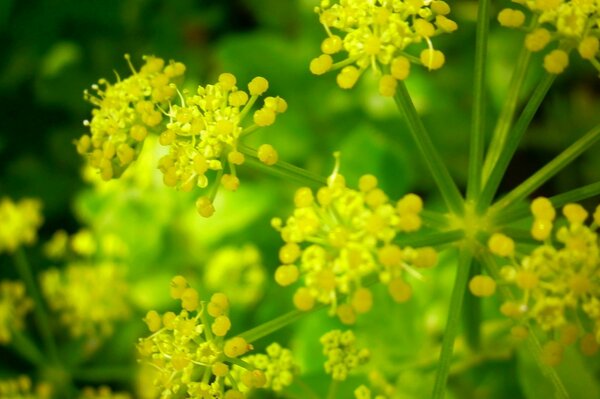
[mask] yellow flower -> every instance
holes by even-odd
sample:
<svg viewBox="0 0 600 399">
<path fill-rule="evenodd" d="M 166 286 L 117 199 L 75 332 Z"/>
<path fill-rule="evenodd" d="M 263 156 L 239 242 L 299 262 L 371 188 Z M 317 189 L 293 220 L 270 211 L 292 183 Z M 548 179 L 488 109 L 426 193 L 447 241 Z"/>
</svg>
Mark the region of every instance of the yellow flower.
<svg viewBox="0 0 600 399">
<path fill-rule="evenodd" d="M 11 340 L 13 331 L 23 329 L 25 316 L 33 308 L 33 301 L 26 296 L 25 287 L 23 283 L 19 281 L 11 281 L 5 280 L 0 282 L 0 345 L 8 344 Z"/>
<path fill-rule="evenodd" d="M 127 393 L 121 392 L 113 392 L 108 386 L 102 386 L 98 388 L 87 387 L 83 388 L 81 395 L 80 394 L 79 399 L 131 399 L 131 395 Z"/>
<path fill-rule="evenodd" d="M 10 198 L 5 198 L 0 199 L 0 253 L 5 252 L 13 252 L 22 245 L 29 245 L 34 243 L 37 239 L 37 231 L 43 221 L 41 213 L 41 201 L 34 199 L 23 199 L 17 202 L 13 202 Z"/>
<path fill-rule="evenodd" d="M 241 337 L 226 338 L 231 326 L 228 316 L 230 304 L 227 297 L 222 293 L 215 293 L 208 303 L 201 301 L 197 291 L 189 286 L 185 278 L 176 275 L 171 282 L 171 297 L 181 300 L 182 310 L 177 314 L 173 312 L 166 312 L 162 316 L 155 311 L 149 311 L 144 320 L 152 334 L 146 338 L 139 339 L 138 348 L 143 360 L 157 370 L 154 382 L 161 397 L 168 397 L 173 392 L 178 392 L 181 398 L 245 398 L 238 385 L 250 389 L 263 387 L 267 378 L 261 370 L 248 370 L 234 388 L 229 388 L 225 383 L 235 377 L 231 373 L 233 364 L 241 363 L 236 359 L 253 348 Z M 200 382 L 196 376 L 200 375 L 206 376 Z"/>
<path fill-rule="evenodd" d="M 161 144 L 169 147 L 169 154 L 159 160 L 159 168 L 162 172 L 164 182 L 167 186 L 176 187 L 184 191 L 190 191 L 196 187 L 206 188 L 209 184 L 208 171 L 217 171 L 218 178 L 212 185 L 221 183 L 227 190 L 236 191 L 240 183 L 236 173 L 236 167 L 244 163 L 245 158 L 241 144 L 242 138 L 259 128 L 271 125 L 275 122 L 277 114 L 284 112 L 287 108 L 287 103 L 279 97 L 266 97 L 262 107 L 253 113 L 253 123 L 244 125 L 247 116 L 260 96 L 268 89 L 268 81 L 261 77 L 254 78 L 248 85 L 248 92 L 238 88 L 235 76 L 229 73 L 222 73 L 215 84 L 198 87 L 196 93 L 183 92 L 180 96 L 180 105 L 170 105 L 168 116 L 169 120 L 159 139 Z M 263 146 L 259 149 L 257 157 L 268 166 L 277 162 L 277 154 L 273 146 Z M 211 198 L 203 195 L 197 202 L 198 212 L 206 218 L 215 213 Z M 212 189 L 213 199 L 217 189 Z"/>
<path fill-rule="evenodd" d="M 333 330 L 323 335 L 319 340 L 323 346 L 323 354 L 328 356 L 324 366 L 326 373 L 331 375 L 334 380 L 342 381 L 345 380 L 350 372 L 368 361 L 370 355 L 368 349 L 361 349 L 357 348 L 355 335 L 350 329 L 343 332 L 340 330 Z"/>
<path fill-rule="evenodd" d="M 310 310 L 316 302 L 331 304 L 331 308 L 344 323 L 351 324 L 356 320 L 356 313 L 368 312 L 372 305 L 372 296 L 369 290 L 362 286 L 362 279 L 369 274 L 378 274 L 381 281 L 388 285 L 393 298 L 400 302 L 410 299 L 411 289 L 403 278 L 404 272 L 417 273 L 413 268 L 433 266 L 438 258 L 432 248 L 415 249 L 410 247 L 401 248 L 392 242 L 400 232 L 411 232 L 419 230 L 422 224 L 420 214 L 423 205 L 421 200 L 416 194 L 409 194 L 400 199 L 395 206 L 378 186 L 374 175 L 365 175 L 360 178 L 358 190 L 348 188 L 343 177 L 336 170 L 330 178 L 327 186 L 320 188 L 315 194 L 308 186 L 297 190 L 294 200 L 296 207 L 292 215 L 284 222 L 278 219 L 273 220 L 274 227 L 280 231 L 284 244 L 279 253 L 280 266 L 275 273 L 275 279 L 278 284 L 285 286 L 293 283 L 301 277 L 304 285 L 295 291 L 294 304 L 300 310 Z M 338 303 L 344 295 L 345 303 Z"/>
<path fill-rule="evenodd" d="M 85 91 L 85 98 L 96 107 L 92 112 L 92 119 L 83 123 L 90 128 L 89 134 L 83 135 L 76 143 L 77 151 L 88 158 L 89 164 L 99 172 L 103 180 L 109 180 L 120 176 L 123 172 L 137 157 L 148 133 L 156 130 L 163 120 L 161 108 L 165 108 L 176 92 L 173 82 L 185 73 L 185 65 L 172 61 L 167 66 L 162 59 L 151 56 L 144 57 L 145 63 L 139 71 L 135 70 L 127 54 L 126 58 L 133 74 L 112 84 L 103 79 L 91 87 L 95 94 Z"/>
<path fill-rule="evenodd" d="M 346 89 L 352 88 L 365 70 L 371 68 L 380 75 L 379 92 L 386 97 L 395 95 L 397 80 L 404 80 L 408 76 L 410 62 L 420 64 L 431 70 L 440 68 L 444 62 L 444 56 L 442 52 L 434 50 L 431 38 L 446 33 L 451 33 L 457 29 L 457 24 L 446 16 L 450 11 L 449 5 L 443 1 L 406 0 L 401 1 L 391 0 L 342 0 L 336 1 L 322 0 L 320 6 L 315 9 L 328 36 L 321 44 L 323 54 L 312 60 L 309 67 L 313 74 L 320 75 L 334 69 L 341 69 L 337 77 L 337 82 L 340 87 Z M 406 52 L 415 44 L 425 46 L 425 50 L 421 54 L 420 59 Z M 334 63 L 333 56 L 341 52 L 346 53 L 346 58 Z"/>
<path fill-rule="evenodd" d="M 524 257 L 517 259 L 510 253 L 496 254 L 512 258 L 511 264 L 501 270 L 504 281 L 513 286 L 519 293 L 515 301 L 506 302 L 502 305 L 501 312 L 521 324 L 530 319 L 552 336 L 562 335 L 560 342 L 548 343 L 544 350 L 544 358 L 549 365 L 556 365 L 560 360 L 564 346 L 569 345 L 580 339 L 582 352 L 590 353 L 593 346 L 586 337 L 591 333 L 595 335 L 596 343 L 600 342 L 600 244 L 597 233 L 598 225 L 593 223 L 586 225 L 589 215 L 585 209 L 577 204 L 568 204 L 563 207 L 563 213 L 568 223 L 553 230 L 552 226 L 556 213 L 550 202 L 544 198 L 538 198 L 532 202 L 533 223 L 532 235 L 535 239 L 545 241 Z M 539 226 L 544 222 L 548 226 L 541 232 Z M 586 332 L 582 326 L 592 326 L 591 332 Z M 582 318 L 586 318 L 590 321 L 581 323 Z M 553 231 L 555 242 L 550 241 Z"/>
<path fill-rule="evenodd" d="M 42 291 L 50 308 L 58 314 L 60 322 L 68 328 L 71 335 L 75 337 L 84 336 L 94 338 L 111 335 L 114 329 L 114 323 L 128 318 L 130 314 L 130 307 L 127 300 L 128 285 L 125 280 L 122 266 L 109 261 L 91 263 L 83 261 L 68 264 L 64 270 L 50 269 L 42 273 L 40 278 Z"/>
<path fill-rule="evenodd" d="M 47 399 L 51 398 L 52 390 L 49 384 L 45 383 L 39 383 L 34 387 L 30 378 L 24 374 L 15 378 L 0 380 L 0 398 L 5 399 Z"/>
<path fill-rule="evenodd" d="M 548 73 L 561 74 L 568 65 L 568 51 L 576 48 L 582 58 L 590 61 L 595 68 L 600 72 L 600 62 L 598 58 L 600 33 L 600 4 L 595 0 L 513 0 L 514 3 L 520 4 L 526 8 L 533 14 L 530 25 L 525 24 L 525 15 L 522 11 L 508 8 L 501 11 L 497 17 L 501 25 L 514 28 L 525 26 L 528 33 L 525 40 L 525 45 L 528 50 L 535 52 L 543 50 L 549 43 L 557 42 L 558 49 L 551 50 L 544 58 L 544 67 Z"/>
</svg>

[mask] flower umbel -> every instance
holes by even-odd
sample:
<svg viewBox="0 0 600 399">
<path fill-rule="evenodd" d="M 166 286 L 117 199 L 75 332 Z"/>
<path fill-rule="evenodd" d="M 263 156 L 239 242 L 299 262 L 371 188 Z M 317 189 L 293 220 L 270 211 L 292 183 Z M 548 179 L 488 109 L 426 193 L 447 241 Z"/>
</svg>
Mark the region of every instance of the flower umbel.
<svg viewBox="0 0 600 399">
<path fill-rule="evenodd" d="M 228 316 L 229 302 L 226 296 L 221 293 L 214 294 L 208 303 L 201 301 L 196 290 L 189 287 L 187 281 L 181 276 L 175 276 L 171 283 L 171 296 L 176 299 L 180 299 L 182 309 L 179 313 L 167 312 L 161 316 L 155 311 L 149 311 L 144 319 L 152 335 L 146 338 L 140 339 L 138 346 L 139 351 L 145 361 L 158 370 L 158 375 L 154 382 L 158 389 L 162 398 L 178 397 L 185 398 L 207 398 L 242 399 L 246 397 L 238 383 L 232 376 L 231 369 L 233 364 L 240 364 L 237 358 L 253 348 L 242 337 L 225 338 L 232 325 Z M 251 368 L 242 378 L 241 384 L 250 389 L 262 387 L 266 381 L 264 372 Z"/>
<path fill-rule="evenodd" d="M 322 336 L 320 340 L 323 347 L 323 354 L 327 356 L 327 360 L 325 363 L 325 370 L 335 380 L 341 381 L 345 380 L 350 372 L 368 361 L 370 352 L 366 349 L 358 349 L 356 346 L 356 339 L 352 330 L 347 330 L 343 332 L 339 330 L 333 330 Z"/>
<path fill-rule="evenodd" d="M 400 303 L 411 297 L 411 288 L 403 278 L 405 272 L 418 274 L 412 266 L 429 267 L 436 263 L 437 255 L 433 248 L 401 248 L 392 242 L 399 232 L 413 232 L 419 230 L 422 224 L 419 214 L 423 206 L 420 198 L 414 194 L 409 194 L 400 199 L 394 206 L 386 195 L 377 185 L 377 179 L 371 175 L 365 175 L 360 178 L 358 190 L 347 188 L 344 177 L 336 171 L 329 179 L 329 184 L 315 192 L 305 186 L 296 192 L 294 200 L 296 208 L 285 224 L 279 219 L 273 219 L 273 226 L 279 230 L 285 243 L 278 254 L 282 265 L 275 271 L 275 279 L 278 284 L 285 286 L 293 284 L 302 274 L 304 286 L 297 289 L 294 299 L 295 306 L 301 310 L 310 310 L 316 302 L 332 305 L 332 309 L 345 324 L 353 324 L 357 314 L 369 311 L 372 305 L 372 295 L 369 289 L 363 286 L 363 278 L 371 274 L 377 274 L 382 282 L 388 285 L 391 296 Z M 346 298 L 344 303 L 339 303 L 342 297 Z"/>
<path fill-rule="evenodd" d="M 5 280 L 0 282 L 0 345 L 10 343 L 14 330 L 22 330 L 24 326 L 24 319 L 26 315 L 33 307 L 33 301 L 26 296 L 24 283 L 17 281 L 11 281 Z"/>
<path fill-rule="evenodd" d="M 530 23 L 526 25 L 526 15 L 520 10 L 507 8 L 501 11 L 497 18 L 501 25 L 513 28 L 519 28 L 524 26 L 527 33 L 524 44 L 529 51 L 536 52 L 544 50 L 552 43 L 556 43 L 556 48 L 547 52 L 544 59 L 544 67 L 549 73 L 556 74 L 562 73 L 569 64 L 569 51 L 576 49 L 581 58 L 589 61 L 600 72 L 599 50 L 600 46 L 600 3 L 593 0 L 513 0 L 513 2 L 520 4 L 528 9 L 532 14 Z"/>
<path fill-rule="evenodd" d="M 298 374 L 299 370 L 293 359 L 291 350 L 282 347 L 277 343 L 272 343 L 266 349 L 266 354 L 260 353 L 242 357 L 242 360 L 250 365 L 264 373 L 266 380 L 265 384 L 263 388 L 270 389 L 277 392 L 292 384 L 295 374 Z M 233 369 L 238 371 L 243 370 L 238 365 Z"/>
<path fill-rule="evenodd" d="M 322 0 L 320 6 L 315 9 L 328 35 L 321 45 L 322 55 L 312 60 L 310 67 L 312 73 L 320 75 L 332 69 L 342 69 L 337 76 L 337 82 L 340 87 L 346 89 L 352 88 L 365 70 L 371 67 L 380 76 L 379 91 L 383 96 L 394 96 L 396 89 L 397 81 L 406 79 L 409 74 L 411 63 L 422 64 L 430 70 L 439 69 L 445 62 L 444 53 L 433 48 L 431 38 L 440 34 L 454 32 L 457 28 L 456 23 L 445 16 L 451 11 L 449 5 L 443 1 L 407 0 L 342 0 L 336 1 Z M 407 52 L 413 44 L 426 44 L 417 57 Z M 346 52 L 348 57 L 334 64 L 332 56 L 341 52 Z"/>
<path fill-rule="evenodd" d="M 40 201 L 35 199 L 23 199 L 17 202 L 13 202 L 10 198 L 4 198 L 0 199 L 0 253 L 5 252 L 13 252 L 22 245 L 29 245 L 35 242 L 37 238 L 37 231 L 43 221 L 41 210 L 42 205 Z"/>
<path fill-rule="evenodd" d="M 50 399 L 52 392 L 50 385 L 43 383 L 39 384 L 34 387 L 30 378 L 26 375 L 22 375 L 16 378 L 0 380 L 0 397 L 3 399 Z"/>
<path fill-rule="evenodd" d="M 287 103 L 279 97 L 266 97 L 262 107 L 252 114 L 253 123 L 244 123 L 254 104 L 268 90 L 268 81 L 262 77 L 256 77 L 248 85 L 247 91 L 238 88 L 235 76 L 229 73 L 222 73 L 215 84 L 198 87 L 196 93 L 183 92 L 180 96 L 180 105 L 171 105 L 168 113 L 169 121 L 159 139 L 161 144 L 169 147 L 169 154 L 160 159 L 159 166 L 164 176 L 164 182 L 167 186 L 176 187 L 184 191 L 190 191 L 195 187 L 205 188 L 209 185 L 208 171 L 217 171 L 217 176 L 213 183 L 209 195 L 201 197 L 197 203 L 198 212 L 205 217 L 211 216 L 214 211 L 212 204 L 219 182 L 226 190 L 235 191 L 240 186 L 236 171 L 236 167 L 244 163 L 247 154 L 241 143 L 242 138 L 260 128 L 272 125 L 275 121 L 277 114 L 284 112 L 287 108 Z M 262 162 L 271 165 L 277 162 L 277 152 L 269 145 L 263 145 L 258 151 L 258 157 Z"/>
<path fill-rule="evenodd" d="M 184 74 L 185 66 L 181 63 L 172 61 L 166 65 L 163 59 L 151 56 L 144 56 L 145 63 L 139 71 L 135 70 L 128 55 L 125 55 L 132 72 L 131 76 L 111 84 L 104 78 L 91 87 L 95 94 L 85 91 L 85 98 L 96 107 L 92 112 L 92 119 L 83 123 L 90 128 L 90 133 L 84 135 L 76 141 L 77 151 L 88 158 L 90 165 L 97 169 L 104 181 L 119 177 L 129 164 L 135 160 L 149 131 L 156 130 L 163 120 L 162 110 L 177 92 L 172 82 Z"/>
</svg>

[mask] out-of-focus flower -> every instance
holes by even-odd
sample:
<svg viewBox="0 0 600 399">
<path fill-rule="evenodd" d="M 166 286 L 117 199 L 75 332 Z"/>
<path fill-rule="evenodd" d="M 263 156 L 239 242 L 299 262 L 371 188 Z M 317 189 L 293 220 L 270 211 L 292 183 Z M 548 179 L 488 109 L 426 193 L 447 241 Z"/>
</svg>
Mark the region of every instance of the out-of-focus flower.
<svg viewBox="0 0 600 399">
<path fill-rule="evenodd" d="M 23 283 L 19 281 L 11 281 L 5 280 L 0 282 L 0 345 L 9 343 L 12 338 L 13 331 L 18 330 L 22 330 L 24 326 L 24 319 L 26 315 L 33 307 L 33 301 L 26 296 L 25 287 Z"/>
<path fill-rule="evenodd" d="M 22 245 L 29 245 L 35 242 L 37 238 L 37 231 L 43 221 L 41 210 L 42 205 L 40 201 L 35 199 L 23 199 L 17 202 L 13 202 L 10 198 L 4 198 L 0 199 L 0 253 L 5 252 L 13 252 Z"/>
</svg>

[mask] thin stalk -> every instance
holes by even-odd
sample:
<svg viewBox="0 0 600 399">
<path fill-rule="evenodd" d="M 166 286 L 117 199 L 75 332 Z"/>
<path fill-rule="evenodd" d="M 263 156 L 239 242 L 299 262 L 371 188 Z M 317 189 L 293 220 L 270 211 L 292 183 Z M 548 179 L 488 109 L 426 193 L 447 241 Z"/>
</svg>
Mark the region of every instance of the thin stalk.
<svg viewBox="0 0 600 399">
<path fill-rule="evenodd" d="M 537 86 L 520 116 L 511 133 L 506 139 L 506 142 L 496 161 L 493 165 L 480 197 L 477 203 L 476 209 L 478 213 L 482 212 L 490 205 L 509 164 L 521 140 L 543 100 L 555 79 L 556 75 L 546 74 Z"/>
<path fill-rule="evenodd" d="M 475 62 L 474 71 L 474 100 L 471 129 L 467 193 L 467 199 L 476 199 L 479 193 L 481 186 L 481 172 L 483 161 L 483 156 L 485 141 L 485 116 L 486 112 L 485 83 L 485 71 L 487 55 L 487 50 L 489 26 L 489 16 L 490 0 L 480 0 L 478 8 L 478 16 L 476 36 Z"/>
<path fill-rule="evenodd" d="M 419 149 L 436 183 L 449 210 L 454 214 L 461 215 L 464 213 L 464 202 L 461 194 L 453 179 L 435 147 L 418 114 L 407 89 L 403 81 L 399 81 L 395 97 L 396 104 L 405 117 L 409 130 Z"/>
<path fill-rule="evenodd" d="M 17 270 L 25 284 L 28 292 L 34 301 L 35 305 L 33 310 L 35 320 L 49 358 L 56 363 L 59 363 L 58 353 L 54 339 L 52 335 L 50 325 L 43 300 L 35 283 L 30 265 L 23 251 L 20 248 L 15 251 L 14 256 L 15 263 Z"/>
<path fill-rule="evenodd" d="M 600 182 L 596 182 L 549 198 L 554 207 L 558 208 L 568 203 L 576 202 L 600 195 Z M 502 211 L 492 216 L 491 220 L 494 225 L 499 226 L 506 225 L 525 218 L 531 215 L 529 204 L 521 204 L 513 207 L 505 211 Z"/>
<path fill-rule="evenodd" d="M 501 111 L 484 163 L 483 170 L 482 183 L 486 182 L 504 146 L 506 138 L 513 120 L 518 101 L 519 95 L 524 81 L 531 57 L 531 52 L 527 50 L 525 46 L 523 46 L 519 55 L 516 66 L 510 81 L 506 100 Z"/>
<path fill-rule="evenodd" d="M 600 125 L 597 125 L 582 137 L 547 164 L 522 183 L 491 207 L 491 212 L 496 212 L 524 199 L 548 180 L 563 169 L 585 151 L 600 139 Z"/>
<path fill-rule="evenodd" d="M 337 394 L 339 383 L 337 380 L 333 379 L 332 380 L 330 384 L 326 398 L 327 399 L 335 399 Z"/>
<path fill-rule="evenodd" d="M 29 337 L 24 334 L 20 331 L 13 330 L 11 340 L 10 345 L 19 355 L 30 363 L 40 368 L 46 367 L 48 363 L 43 354 L 39 350 L 35 344 L 31 341 Z"/>
<path fill-rule="evenodd" d="M 424 223 L 429 226 L 436 228 L 443 228 L 447 227 L 450 223 L 447 215 L 442 213 L 427 210 L 423 210 L 420 215 Z"/>
<path fill-rule="evenodd" d="M 455 340 L 459 329 L 461 310 L 470 272 L 473 255 L 472 249 L 468 247 L 464 247 L 460 249 L 458 266 L 454 285 L 450 301 L 449 310 L 446 327 L 443 338 L 439 363 L 438 362 L 436 377 L 433 390 L 432 399 L 440 399 L 444 398 L 447 380 L 451 364 Z"/>
<path fill-rule="evenodd" d="M 304 392 L 305 396 L 306 399 L 319 399 L 319 396 L 311 389 L 309 385 L 302 380 L 297 376 L 294 376 L 293 383 L 294 383 L 300 387 Z"/>
<path fill-rule="evenodd" d="M 455 230 L 430 233 L 397 237 L 394 241 L 397 244 L 401 246 L 421 247 L 428 246 L 434 246 L 454 243 L 464 238 L 465 234 L 464 230 L 460 229 Z"/>
<path fill-rule="evenodd" d="M 462 316 L 463 318 L 465 339 L 469 347 L 474 351 L 479 352 L 481 348 L 481 335 L 482 317 L 481 298 L 474 295 L 468 290 L 465 290 L 464 295 L 464 310 Z M 481 274 L 481 266 L 480 262 L 474 261 L 472 265 L 468 279 L 470 281 L 475 276 Z"/>
<path fill-rule="evenodd" d="M 135 374 L 136 368 L 129 366 L 102 366 L 98 367 L 80 368 L 72 370 L 72 375 L 74 379 L 80 382 L 96 383 L 105 382 L 126 382 Z"/>
<path fill-rule="evenodd" d="M 250 148 L 245 146 L 239 146 L 238 150 L 248 156 L 244 162 L 260 170 L 275 176 L 293 180 L 301 184 L 313 187 L 320 187 L 327 184 L 326 178 L 313 173 L 307 170 L 280 160 L 273 165 L 266 165 L 259 160 L 258 159 L 256 150 Z"/>
<path fill-rule="evenodd" d="M 306 314 L 323 308 L 327 305 L 321 304 L 317 304 L 314 308 L 309 311 L 294 310 L 251 329 L 250 329 L 238 335 L 243 338 L 249 343 L 251 343 L 283 328 L 290 324 L 291 324 L 305 316 Z"/>
</svg>

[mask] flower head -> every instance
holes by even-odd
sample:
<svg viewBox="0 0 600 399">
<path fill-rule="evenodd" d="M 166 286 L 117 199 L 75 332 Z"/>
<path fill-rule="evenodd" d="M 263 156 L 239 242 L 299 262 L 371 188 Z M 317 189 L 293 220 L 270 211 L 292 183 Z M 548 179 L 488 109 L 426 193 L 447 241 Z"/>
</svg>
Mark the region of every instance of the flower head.
<svg viewBox="0 0 600 399">
<path fill-rule="evenodd" d="M 351 329 L 343 332 L 340 330 L 334 330 L 327 333 L 321 337 L 320 341 L 323 346 L 323 354 L 327 356 L 325 364 L 325 370 L 335 380 L 341 381 L 345 380 L 350 372 L 368 361 L 370 355 L 368 349 L 357 349 L 355 336 Z"/>
<path fill-rule="evenodd" d="M 0 253 L 5 252 L 13 252 L 22 245 L 28 245 L 34 243 L 37 238 L 37 231 L 43 221 L 41 213 L 41 201 L 34 199 L 23 199 L 17 202 L 5 197 L 0 200 Z"/>
<path fill-rule="evenodd" d="M 231 322 L 228 316 L 229 308 L 228 298 L 222 293 L 215 293 L 208 303 L 201 301 L 197 291 L 189 286 L 185 278 L 178 275 L 171 280 L 171 297 L 181 300 L 181 311 L 177 314 L 173 312 L 166 312 L 161 316 L 155 311 L 149 311 L 144 319 L 152 335 L 139 341 L 138 349 L 143 359 L 155 368 L 158 372 L 154 382 L 162 397 L 169 397 L 174 394 L 183 398 L 207 398 L 242 399 L 246 397 L 239 389 L 226 387 L 226 381 L 232 378 L 231 370 L 234 363 L 240 363 L 235 360 L 253 348 L 244 338 L 237 336 L 229 339 L 225 339 L 231 327 Z M 249 389 L 262 387 L 267 382 L 263 371 L 253 369 L 244 374 L 240 383 Z M 204 376 L 200 380 L 196 376 Z"/>
<path fill-rule="evenodd" d="M 516 28 L 527 26 L 526 30 L 525 47 L 532 52 L 538 52 L 547 48 L 550 44 L 555 43 L 558 47 L 547 52 L 544 58 L 544 67 L 549 73 L 556 74 L 562 73 L 569 64 L 569 51 L 575 48 L 582 59 L 589 60 L 596 69 L 600 72 L 599 52 L 600 48 L 600 3 L 594 0 L 513 0 L 513 2 L 520 4 L 532 14 L 530 24 L 526 24 L 526 16 L 523 11 L 509 8 L 502 10 L 498 16 L 500 24 L 507 27 Z"/>
<path fill-rule="evenodd" d="M 12 332 L 15 330 L 22 330 L 24 326 L 24 321 L 26 314 L 33 308 L 33 301 L 26 296 L 24 283 L 17 281 L 11 281 L 5 280 L 0 282 L 0 345 L 9 343 L 12 338 Z"/>
<path fill-rule="evenodd" d="M 119 392 L 113 392 L 109 387 L 105 386 L 98 387 L 100 388 L 85 387 L 78 399 L 131 399 L 131 395 L 127 393 Z"/>
<path fill-rule="evenodd" d="M 311 61 L 310 68 L 312 73 L 320 75 L 332 69 L 340 69 L 336 80 L 340 87 L 346 89 L 353 87 L 364 71 L 370 67 L 380 75 L 379 90 L 382 95 L 391 97 L 395 94 L 397 81 L 406 79 L 409 74 L 411 63 L 421 64 L 431 70 L 440 68 L 444 64 L 445 58 L 442 52 L 433 48 L 431 38 L 457 29 L 456 23 L 447 17 L 450 11 L 449 5 L 443 1 L 407 0 L 322 0 L 320 6 L 315 8 L 328 36 L 322 43 L 321 48 L 323 54 Z M 417 57 L 407 53 L 415 45 L 419 45 L 423 48 Z M 341 52 L 347 53 L 346 58 L 334 64 L 333 56 Z"/>
<path fill-rule="evenodd" d="M 0 380 L 0 397 L 3 399 L 50 399 L 52 392 L 50 385 L 42 382 L 34 387 L 30 378 L 24 374 L 15 378 Z"/>
<path fill-rule="evenodd" d="M 137 156 L 148 133 L 157 128 L 163 120 L 162 110 L 176 93 L 176 89 L 172 83 L 184 74 L 185 66 L 181 63 L 172 61 L 166 64 L 163 59 L 151 56 L 144 57 L 145 62 L 139 71 L 135 70 L 127 54 L 126 58 L 132 71 L 132 75 L 124 79 L 119 78 L 113 85 L 104 78 L 91 87 L 95 94 L 85 91 L 85 98 L 96 107 L 92 112 L 92 120 L 83 122 L 91 131 L 76 141 L 77 151 L 88 158 L 90 165 L 98 171 L 105 181 L 119 176 Z"/>
<path fill-rule="evenodd" d="M 554 365 L 559 362 L 563 347 L 573 343 L 579 339 L 581 348 L 584 353 L 590 354 L 596 351 L 600 342 L 600 247 L 597 232 L 598 224 L 594 222 L 587 226 L 588 212 L 578 204 L 566 204 L 561 211 L 567 220 L 567 224 L 553 229 L 553 223 L 556 213 L 550 201 L 545 198 L 534 199 L 531 207 L 534 218 L 531 234 L 533 238 L 543 242 L 528 254 L 518 259 L 512 256 L 511 264 L 502 268 L 502 276 L 505 282 L 513 286 L 519 294 L 515 300 L 506 302 L 502 305 L 501 312 L 515 320 L 518 324 L 523 325 L 529 320 L 558 339 L 550 341 L 544 349 L 548 363 Z M 514 329 L 514 335 L 519 336 L 526 335 L 526 328 Z M 580 323 L 582 317 L 587 318 L 589 323 Z M 587 331 L 586 325 L 591 326 L 591 330 Z"/>
<path fill-rule="evenodd" d="M 229 73 L 222 73 L 215 84 L 198 87 L 195 93 L 182 92 L 179 105 L 171 105 L 168 114 L 169 120 L 159 140 L 161 144 L 169 147 L 169 154 L 160 159 L 159 168 L 163 173 L 165 185 L 189 191 L 196 187 L 204 188 L 209 185 L 208 171 L 217 171 L 217 177 L 213 183 L 213 195 L 201 197 L 196 204 L 200 215 L 207 217 L 213 214 L 212 200 L 216 191 L 215 184 L 222 184 L 227 190 L 235 191 L 240 183 L 235 168 L 244 163 L 246 155 L 251 155 L 270 165 L 277 161 L 277 154 L 272 147 L 262 147 L 257 154 L 243 147 L 241 143 L 242 138 L 259 128 L 272 125 L 279 113 L 285 112 L 287 104 L 281 97 L 266 97 L 261 108 L 252 113 L 252 122 L 247 123 L 246 119 L 255 103 L 268 89 L 268 81 L 262 77 L 256 77 L 248 85 L 246 90 L 238 88 L 235 76 Z"/>
<path fill-rule="evenodd" d="M 392 242 L 399 233 L 419 230 L 422 223 L 419 215 L 422 209 L 422 201 L 416 194 L 407 194 L 394 205 L 383 191 L 377 187 L 377 180 L 372 174 L 360 177 L 359 190 L 348 188 L 342 175 L 334 171 L 327 186 L 321 188 L 315 193 L 308 187 L 301 188 L 296 192 L 294 200 L 296 208 L 284 224 L 280 219 L 274 219 L 273 224 L 280 232 L 285 243 L 278 254 L 282 264 L 275 272 L 275 281 L 282 286 L 291 285 L 302 276 L 304 285 L 297 290 L 294 299 L 295 306 L 302 310 L 309 310 L 318 302 L 332 305 L 332 309 L 344 323 L 353 324 L 357 314 L 369 311 L 372 305 L 372 295 L 369 289 L 363 286 L 363 278 L 371 274 L 377 274 L 382 282 L 387 283 L 391 296 L 398 302 L 409 300 L 412 290 L 403 277 L 405 272 L 416 273 L 413 267 L 433 266 L 438 256 L 432 248 L 401 248 Z M 339 303 L 344 296 L 345 302 Z"/>
</svg>

